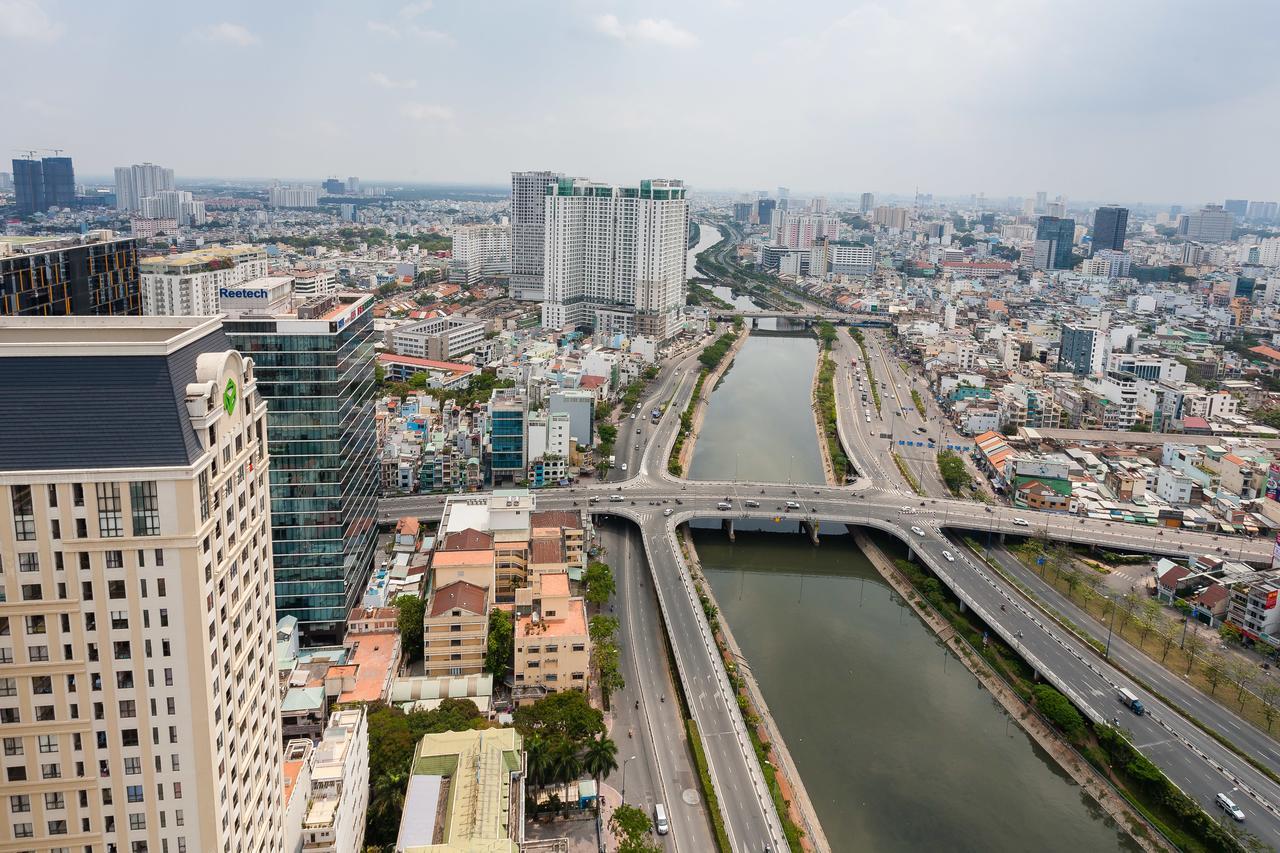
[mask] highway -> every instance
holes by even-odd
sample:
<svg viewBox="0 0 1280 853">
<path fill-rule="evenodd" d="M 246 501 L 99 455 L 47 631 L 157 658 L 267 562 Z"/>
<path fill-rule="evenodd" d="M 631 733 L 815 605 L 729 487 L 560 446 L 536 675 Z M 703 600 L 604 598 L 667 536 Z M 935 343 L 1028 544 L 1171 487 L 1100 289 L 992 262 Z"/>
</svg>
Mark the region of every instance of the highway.
<svg viewBox="0 0 1280 853">
<path fill-rule="evenodd" d="M 999 506 L 987 506 L 944 497 L 919 498 L 905 489 L 875 430 L 868 431 L 855 403 L 845 358 L 837 388 L 840 433 L 859 476 L 847 486 L 796 486 L 774 483 L 687 481 L 668 474 L 665 460 L 698 373 L 693 352 L 663 367 L 634 420 L 625 415 L 616 447 L 627 437 L 627 472 L 616 469 L 611 482 L 582 481 L 577 487 L 539 492 L 538 506 L 545 509 L 574 508 L 626 518 L 637 524 L 690 711 L 703 735 L 720 806 L 735 851 L 759 851 L 765 843 L 784 850 L 780 826 L 689 577 L 675 540 L 676 526 L 694 519 L 782 518 L 873 527 L 898 536 L 1008 643 L 1098 722 L 1117 717 L 1146 755 L 1214 815 L 1213 794 L 1231 790 L 1248 815 L 1247 829 L 1274 848 L 1280 850 L 1280 788 L 1154 697 L 1145 697 L 1152 715 L 1136 718 L 1115 700 L 1115 687 L 1127 683 L 1124 676 L 1021 599 L 1017 591 L 947 538 L 951 530 L 1032 536 L 1173 557 L 1216 552 L 1258 563 L 1270 563 L 1271 545 L 1265 541 L 1172 530 L 1162 533 L 1140 526 Z M 1160 674 L 1141 669 L 1142 676 L 1180 703 L 1235 738 L 1241 723 L 1210 699 L 1160 680 Z M 379 515 L 388 521 L 404 515 L 438 518 L 445 496 L 427 495 L 382 500 Z M 659 774 L 666 779 L 676 764 L 670 720 L 653 715 L 646 685 L 641 709 L 657 740 Z M 687 819 L 675 822 L 672 836 L 677 847 L 698 832 Z M 1263 748 L 1262 758 L 1276 753 L 1266 737 L 1243 739 L 1242 746 Z M 673 402 L 656 427 L 646 418 L 655 403 Z M 911 414 L 915 409 L 904 387 L 902 399 L 890 394 L 886 408 L 896 401 Z M 881 371 L 892 376 L 893 368 L 881 352 Z"/>
</svg>

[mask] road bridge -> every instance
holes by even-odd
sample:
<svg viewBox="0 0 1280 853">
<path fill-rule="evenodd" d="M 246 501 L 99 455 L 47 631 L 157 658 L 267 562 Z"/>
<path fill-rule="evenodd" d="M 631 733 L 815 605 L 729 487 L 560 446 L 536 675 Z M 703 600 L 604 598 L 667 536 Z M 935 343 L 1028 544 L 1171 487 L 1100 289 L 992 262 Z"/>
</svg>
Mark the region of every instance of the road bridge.
<svg viewBox="0 0 1280 853">
<path fill-rule="evenodd" d="M 1025 657 L 1040 675 L 1071 697 L 1090 718 L 1101 723 L 1119 712 L 1114 690 L 1129 680 L 1086 644 L 1041 615 L 1003 577 L 972 561 L 952 539 L 952 533 L 1028 536 L 1173 557 L 1212 553 L 1269 565 L 1272 545 L 1264 541 L 1186 531 L 1155 532 L 1135 525 L 975 503 L 947 498 L 920 498 L 894 482 L 855 417 L 849 419 L 849 391 L 838 389 L 840 435 L 859 476 L 846 486 L 802 485 L 741 481 L 689 481 L 670 475 L 665 463 L 697 376 L 693 354 L 663 368 L 638 411 L 672 401 L 656 426 L 641 418 L 623 420 L 637 429 L 643 449 L 622 480 L 539 492 L 539 508 L 579 510 L 628 519 L 639 527 L 690 712 L 702 733 L 721 812 L 735 852 L 785 849 L 781 827 L 677 542 L 675 528 L 691 520 L 796 520 L 829 529 L 832 524 L 872 527 L 897 537 L 1000 637 Z M 1189 794 L 1211 810 L 1215 792 L 1236 789 L 1249 813 L 1249 829 L 1273 849 L 1280 849 L 1280 787 L 1157 698 L 1145 698 L 1153 713 L 1122 720 L 1149 757 Z M 385 522 L 406 515 L 438 519 L 446 496 L 427 495 L 384 499 L 378 512 Z M 1145 676 L 1164 695 L 1179 695 L 1177 677 L 1162 670 Z M 1220 707 L 1202 696 L 1189 710 L 1201 717 Z"/>
</svg>

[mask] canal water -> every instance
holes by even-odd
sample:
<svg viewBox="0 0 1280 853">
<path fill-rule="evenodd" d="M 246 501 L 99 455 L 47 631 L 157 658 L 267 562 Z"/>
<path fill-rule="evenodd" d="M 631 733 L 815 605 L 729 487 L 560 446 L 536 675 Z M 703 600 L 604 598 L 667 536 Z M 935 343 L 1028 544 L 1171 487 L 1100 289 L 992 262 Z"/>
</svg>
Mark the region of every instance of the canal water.
<svg viewBox="0 0 1280 853">
<path fill-rule="evenodd" d="M 690 279 L 705 279 L 696 271 L 696 256 L 723 239 L 723 232 L 718 226 L 708 222 L 700 221 L 699 242 L 688 251 L 687 274 Z M 716 285 L 711 288 L 715 296 L 739 310 L 749 311 L 759 306 L 747 295 L 735 295 L 730 286 Z"/>
<path fill-rule="evenodd" d="M 753 335 L 748 338 L 711 397 L 689 471 L 691 479 L 733 480 L 740 479 L 774 482 L 823 483 L 824 476 L 811 407 L 811 389 L 818 351 L 816 339 L 810 336 L 776 337 Z"/>
<path fill-rule="evenodd" d="M 847 535 L 825 535 L 816 549 L 793 523 L 737 523 L 735 545 L 715 525 L 693 531 L 702 566 L 795 761 L 834 851 L 1079 851 L 1113 851 L 1138 849 L 1022 731 L 980 684 L 892 592 Z M 711 399 L 689 474 L 696 479 L 822 482 L 822 470 L 808 398 L 817 344 L 807 337 L 751 337 Z"/>
</svg>

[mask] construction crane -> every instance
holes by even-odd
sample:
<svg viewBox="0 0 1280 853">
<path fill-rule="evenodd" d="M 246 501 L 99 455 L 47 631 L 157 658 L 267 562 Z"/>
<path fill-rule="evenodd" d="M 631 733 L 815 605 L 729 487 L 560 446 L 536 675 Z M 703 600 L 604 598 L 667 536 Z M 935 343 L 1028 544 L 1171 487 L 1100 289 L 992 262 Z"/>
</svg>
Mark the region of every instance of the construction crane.
<svg viewBox="0 0 1280 853">
<path fill-rule="evenodd" d="M 13 153 L 23 154 L 26 155 L 25 159 L 32 160 L 36 159 L 37 150 L 29 149 L 12 149 Z"/>
<path fill-rule="evenodd" d="M 61 156 L 64 149 L 56 148 L 49 149 L 42 149 L 46 151 L 52 152 L 54 156 Z"/>
</svg>

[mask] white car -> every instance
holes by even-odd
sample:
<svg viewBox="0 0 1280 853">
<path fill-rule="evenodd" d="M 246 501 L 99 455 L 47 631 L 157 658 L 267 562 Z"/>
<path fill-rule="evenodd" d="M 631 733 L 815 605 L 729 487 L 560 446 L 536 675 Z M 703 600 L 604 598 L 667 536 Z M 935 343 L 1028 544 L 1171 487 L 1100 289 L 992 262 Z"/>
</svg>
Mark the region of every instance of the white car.
<svg viewBox="0 0 1280 853">
<path fill-rule="evenodd" d="M 1013 523 L 1018 526 L 1029 526 L 1029 522 L 1025 519 L 1019 517 L 1013 519 Z"/>
<path fill-rule="evenodd" d="M 917 526 L 913 526 L 909 529 L 916 535 L 921 537 L 925 536 L 925 531 L 921 528 Z"/>
<path fill-rule="evenodd" d="M 622 463 L 620 467 L 622 472 L 626 472 L 628 468 L 627 464 L 626 463 Z"/>
<path fill-rule="evenodd" d="M 954 562 L 955 560 L 953 554 L 949 551 L 944 550 L 942 553 L 943 557 L 949 562 Z"/>
<path fill-rule="evenodd" d="M 669 517 L 673 512 L 673 508 L 666 508 L 663 512 L 664 517 Z"/>
<path fill-rule="evenodd" d="M 1216 797 L 1216 804 L 1226 813 L 1239 823 L 1245 821 L 1245 814 L 1226 794 L 1220 793 Z"/>
<path fill-rule="evenodd" d="M 634 420 L 637 416 L 635 412 L 633 412 L 630 417 Z"/>
</svg>

